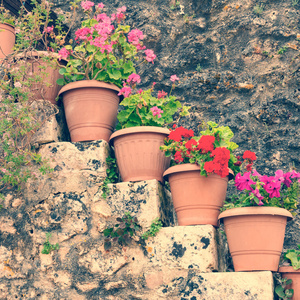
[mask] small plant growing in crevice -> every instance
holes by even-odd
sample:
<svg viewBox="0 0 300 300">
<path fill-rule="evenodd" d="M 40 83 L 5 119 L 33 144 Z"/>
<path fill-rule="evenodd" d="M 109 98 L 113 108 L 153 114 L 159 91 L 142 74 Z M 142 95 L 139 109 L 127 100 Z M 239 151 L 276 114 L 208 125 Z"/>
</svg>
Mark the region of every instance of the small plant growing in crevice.
<svg viewBox="0 0 300 300">
<path fill-rule="evenodd" d="M 202 68 L 200 64 L 198 64 L 196 68 L 196 71 L 200 73 L 202 70 Z"/>
<path fill-rule="evenodd" d="M 130 213 L 131 212 L 125 212 L 123 217 L 121 219 L 120 217 L 116 218 L 117 224 L 116 224 L 112 227 L 106 228 L 103 232 L 103 233 L 105 237 L 104 244 L 104 248 L 106 251 L 110 249 L 111 248 L 113 243 L 117 243 L 122 246 L 127 245 L 130 243 L 133 238 L 141 228 L 136 217 L 132 217 Z"/>
<path fill-rule="evenodd" d="M 119 179 L 117 168 L 116 158 L 113 156 L 111 156 L 106 158 L 107 167 L 106 172 L 106 178 L 105 178 L 101 187 L 102 192 L 102 196 L 105 200 L 107 197 L 107 195 L 109 191 L 108 184 L 113 183 L 117 183 Z"/>
<path fill-rule="evenodd" d="M 162 223 L 159 219 L 160 218 L 156 218 L 152 223 L 149 230 L 142 234 L 141 238 L 144 240 L 147 240 L 150 236 L 153 237 L 157 234 L 162 227 L 163 224 Z"/>
<path fill-rule="evenodd" d="M 176 8 L 180 8 L 180 1 L 175 1 L 175 4 L 173 5 L 171 5 L 170 9 L 173 10 L 178 9 Z"/>
<path fill-rule="evenodd" d="M 287 46 L 283 46 L 283 47 L 279 49 L 278 54 L 282 55 L 283 54 L 287 51 L 288 47 Z"/>
<path fill-rule="evenodd" d="M 54 244 L 51 244 L 49 241 L 50 236 L 51 238 L 51 233 L 46 233 L 46 240 L 43 245 L 44 246 L 41 252 L 43 254 L 48 254 L 52 251 L 57 250 L 59 249 L 59 245 L 58 243 Z"/>
<path fill-rule="evenodd" d="M 279 299 L 287 300 L 292 298 L 294 293 L 293 289 L 289 289 L 286 287 L 292 283 L 292 279 L 282 278 L 275 277 L 277 284 L 275 288 L 275 292 Z"/>
<path fill-rule="evenodd" d="M 253 9 L 253 13 L 259 16 L 260 15 L 261 15 L 264 9 L 264 4 L 259 4 L 261 5 L 255 5 Z"/>
</svg>

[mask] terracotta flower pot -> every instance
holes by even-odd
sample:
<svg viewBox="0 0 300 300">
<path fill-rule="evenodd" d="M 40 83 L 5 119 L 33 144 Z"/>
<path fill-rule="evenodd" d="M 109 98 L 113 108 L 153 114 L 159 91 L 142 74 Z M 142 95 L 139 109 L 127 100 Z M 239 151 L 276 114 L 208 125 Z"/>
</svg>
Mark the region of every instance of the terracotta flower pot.
<svg viewBox="0 0 300 300">
<path fill-rule="evenodd" d="M 224 223 L 229 248 L 232 258 L 235 271 L 277 271 L 281 253 L 282 252 L 287 220 L 291 220 L 293 218 L 290 212 L 286 209 L 274 207 L 243 207 L 239 208 L 230 209 L 221 213 L 219 217 Z"/>
<path fill-rule="evenodd" d="M 289 299 L 293 300 L 297 300 L 300 299 L 300 269 L 296 270 L 291 266 L 284 266 L 279 268 L 279 272 L 281 273 L 282 278 L 292 279 L 292 284 L 288 285 L 287 288 L 288 289 L 293 289 L 294 291 L 293 297 Z"/>
<path fill-rule="evenodd" d="M 200 225 L 209 224 L 214 226 L 218 226 L 218 217 L 226 196 L 228 181 L 228 177 L 224 178 L 218 175 L 214 174 L 207 176 L 208 177 L 200 175 L 200 167 L 194 164 L 184 164 L 171 167 L 162 175 L 169 181 L 174 206 L 177 216 L 178 223 L 180 226 L 193 225 Z"/>
<path fill-rule="evenodd" d="M 117 116 L 119 102 L 120 100 L 118 95 L 117 95 L 120 90 L 118 87 L 112 84 L 93 80 L 84 80 L 67 84 L 60 90 L 59 94 L 62 94 L 66 119 L 72 142 L 87 141 L 98 140 L 102 139 L 108 142 L 111 135 L 115 127 Z"/>
<path fill-rule="evenodd" d="M 57 65 L 56 60 L 51 60 L 53 61 L 42 59 L 45 57 L 58 58 L 57 54 L 45 51 L 34 51 L 23 54 L 18 55 L 17 59 L 19 59 L 18 64 L 17 62 L 19 68 L 24 68 L 20 70 L 25 73 L 28 79 L 32 78 L 33 82 L 30 87 L 30 91 L 34 100 L 38 100 L 42 99 L 50 101 L 53 104 L 57 104 L 56 98 L 61 88 L 55 81 L 63 76 L 59 74 L 60 67 Z M 41 78 L 41 80 L 37 82 L 34 82 L 34 78 L 37 76 Z M 64 61 L 59 62 L 62 64 L 67 63 Z"/>
<path fill-rule="evenodd" d="M 165 128 L 150 126 L 140 126 L 138 127 L 134 127 L 122 129 L 115 132 L 111 135 L 110 142 L 113 144 L 118 167 L 121 177 L 123 181 L 138 181 L 155 179 L 159 181 L 163 182 L 163 172 L 170 166 L 170 158 L 165 157 L 164 152 L 160 150 L 160 146 L 164 144 L 164 139 L 168 136 L 170 131 Z"/>
<path fill-rule="evenodd" d="M 15 43 L 15 30 L 14 26 L 11 25 L 6 23 L 0 23 L 0 61 L 13 52 L 13 48 Z"/>
</svg>

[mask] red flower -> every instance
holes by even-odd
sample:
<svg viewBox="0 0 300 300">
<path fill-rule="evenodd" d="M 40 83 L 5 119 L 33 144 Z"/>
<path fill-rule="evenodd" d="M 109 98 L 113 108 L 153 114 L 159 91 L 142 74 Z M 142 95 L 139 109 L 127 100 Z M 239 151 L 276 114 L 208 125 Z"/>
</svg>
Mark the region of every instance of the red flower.
<svg viewBox="0 0 300 300">
<path fill-rule="evenodd" d="M 248 150 L 246 150 L 243 155 L 243 159 L 247 160 L 245 159 L 247 159 L 251 161 L 253 161 L 257 159 L 256 155 L 255 153 Z"/>
<path fill-rule="evenodd" d="M 202 153 L 206 153 L 214 150 L 214 146 L 213 144 L 215 141 L 215 137 L 213 136 L 201 136 L 201 137 L 198 143 L 197 150 L 202 150 Z"/>
<path fill-rule="evenodd" d="M 192 147 L 197 145 L 197 141 L 196 141 L 193 139 L 189 140 L 185 145 L 185 146 L 189 152 L 190 151 L 193 150 L 194 147 Z"/>
<path fill-rule="evenodd" d="M 228 162 L 230 158 L 230 152 L 227 148 L 223 147 L 219 147 L 212 151 L 211 157 L 215 156 L 215 158 L 214 160 L 222 165 L 228 164 Z"/>
<path fill-rule="evenodd" d="M 251 163 L 246 166 L 247 171 L 252 171 L 252 169 L 253 163 Z"/>
<path fill-rule="evenodd" d="M 175 163 L 176 162 L 178 163 L 183 162 L 183 159 L 181 151 L 176 151 L 175 155 L 174 156 Z"/>
<path fill-rule="evenodd" d="M 187 138 L 193 137 L 194 135 L 194 134 L 193 130 L 189 130 L 181 126 L 181 127 L 176 128 L 175 130 L 170 132 L 169 137 L 169 139 L 174 141 L 179 142 L 181 141 L 182 137 Z"/>
</svg>

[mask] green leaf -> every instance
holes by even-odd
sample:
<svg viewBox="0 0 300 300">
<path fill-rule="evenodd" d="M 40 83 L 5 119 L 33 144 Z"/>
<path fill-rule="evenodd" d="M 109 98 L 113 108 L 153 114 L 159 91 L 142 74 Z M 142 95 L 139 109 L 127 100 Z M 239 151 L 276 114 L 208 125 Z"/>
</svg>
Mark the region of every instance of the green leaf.
<svg viewBox="0 0 300 300">
<path fill-rule="evenodd" d="M 119 80 L 122 76 L 120 71 L 115 69 L 107 69 L 107 72 L 110 78 L 115 80 Z"/>
<path fill-rule="evenodd" d="M 63 75 L 64 74 L 66 73 L 66 68 L 62 68 L 59 70 L 59 74 Z"/>
<path fill-rule="evenodd" d="M 60 79 L 57 79 L 56 83 L 59 85 L 64 85 L 65 83 L 64 79 L 62 78 L 58 78 Z"/>
</svg>

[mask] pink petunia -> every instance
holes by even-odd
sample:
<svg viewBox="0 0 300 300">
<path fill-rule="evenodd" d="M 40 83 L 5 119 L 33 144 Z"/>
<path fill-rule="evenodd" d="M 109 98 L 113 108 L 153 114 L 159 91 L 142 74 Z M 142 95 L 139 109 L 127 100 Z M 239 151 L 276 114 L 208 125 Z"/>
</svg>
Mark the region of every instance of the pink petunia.
<svg viewBox="0 0 300 300">
<path fill-rule="evenodd" d="M 235 185 L 238 190 L 247 190 L 251 191 L 252 190 L 251 185 L 254 185 L 255 183 L 250 177 L 251 172 L 247 172 L 243 174 L 245 175 L 241 175 L 241 173 L 238 173 L 235 178 Z"/>
</svg>

